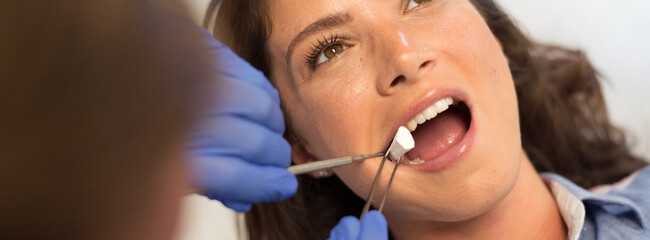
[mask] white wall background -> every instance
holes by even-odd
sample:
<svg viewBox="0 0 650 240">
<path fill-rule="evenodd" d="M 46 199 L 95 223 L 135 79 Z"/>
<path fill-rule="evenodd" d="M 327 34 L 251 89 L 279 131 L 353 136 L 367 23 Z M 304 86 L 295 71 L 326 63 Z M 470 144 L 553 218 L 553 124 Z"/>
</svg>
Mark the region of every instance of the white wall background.
<svg viewBox="0 0 650 240">
<path fill-rule="evenodd" d="M 623 1 L 605 0 L 547 0 L 543 1 L 521 0 L 498 0 L 507 12 L 518 21 L 521 28 L 536 40 L 547 43 L 552 43 L 575 48 L 583 49 L 596 68 L 603 74 L 605 80 L 603 86 L 611 117 L 615 123 L 624 128 L 632 138 L 635 152 L 650 159 L 650 77 L 650 9 L 650 0 L 627 0 Z"/>
<path fill-rule="evenodd" d="M 522 30 L 540 42 L 557 44 L 584 50 L 589 58 L 605 79 L 603 86 L 611 117 L 613 121 L 624 129 L 633 140 L 634 151 L 638 154 L 650 159 L 650 72 L 650 9 L 650 0 L 547 0 L 543 1 L 521 0 L 497 0 L 518 23 Z M 224 208 L 220 203 L 197 196 L 191 196 L 186 199 L 185 210 L 177 239 L 197 240 L 220 239 L 228 240 L 236 239 L 234 213 Z M 190 13 L 197 22 L 201 22 L 208 0 L 182 0 L 189 4 Z"/>
</svg>

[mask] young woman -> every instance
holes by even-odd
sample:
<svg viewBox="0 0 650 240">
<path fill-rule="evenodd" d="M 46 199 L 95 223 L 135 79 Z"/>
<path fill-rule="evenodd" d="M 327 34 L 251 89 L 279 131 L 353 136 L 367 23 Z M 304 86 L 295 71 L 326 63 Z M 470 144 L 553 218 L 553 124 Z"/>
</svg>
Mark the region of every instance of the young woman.
<svg viewBox="0 0 650 240">
<path fill-rule="evenodd" d="M 414 163 L 398 169 L 384 212 L 392 238 L 399 239 L 586 239 L 619 237 L 630 239 L 649 237 L 650 198 L 647 186 L 650 182 L 650 169 L 646 168 L 616 187 L 600 188 L 601 196 L 583 189 L 618 181 L 648 164 L 631 154 L 622 133 L 610 123 L 595 71 L 581 52 L 535 43 L 524 36 L 494 2 L 490 0 L 296 1 L 286 0 L 224 1 L 214 23 L 215 36 L 256 67 L 262 70 L 280 92 L 288 129 L 286 136 L 292 144 L 294 164 L 341 156 L 373 153 L 385 150 L 399 125 L 411 128 L 417 147 L 405 156 Z M 256 205 L 245 217 L 251 239 L 324 239 L 342 216 L 359 214 L 379 164 L 378 160 L 366 161 L 326 173 L 299 178 L 300 188 L 296 196 L 286 201 Z M 389 176 L 384 173 L 375 202 L 379 202 Z M 214 2 L 209 11 L 216 9 Z"/>
</svg>

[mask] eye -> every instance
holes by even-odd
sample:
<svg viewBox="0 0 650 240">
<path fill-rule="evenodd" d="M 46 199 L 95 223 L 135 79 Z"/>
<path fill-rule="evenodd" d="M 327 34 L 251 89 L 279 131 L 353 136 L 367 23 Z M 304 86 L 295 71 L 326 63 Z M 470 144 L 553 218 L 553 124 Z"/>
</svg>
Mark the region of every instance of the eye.
<svg viewBox="0 0 650 240">
<path fill-rule="evenodd" d="M 431 1 L 432 0 L 409 0 L 408 5 L 406 9 L 406 11 L 408 11 L 424 3 Z"/>
<path fill-rule="evenodd" d="M 305 62 L 307 63 L 311 70 L 315 70 L 318 66 L 336 57 L 346 50 L 350 45 L 347 43 L 349 39 L 346 35 L 341 35 L 335 34 L 328 37 L 322 36 L 322 39 L 319 39 L 317 43 L 313 44 L 312 48 L 310 48 L 305 57 Z"/>
<path fill-rule="evenodd" d="M 324 50 L 320 53 L 316 62 L 316 65 L 319 65 L 323 63 L 328 61 L 344 51 L 346 48 L 341 44 L 336 43 L 338 44 L 333 44 L 323 49 Z"/>
</svg>

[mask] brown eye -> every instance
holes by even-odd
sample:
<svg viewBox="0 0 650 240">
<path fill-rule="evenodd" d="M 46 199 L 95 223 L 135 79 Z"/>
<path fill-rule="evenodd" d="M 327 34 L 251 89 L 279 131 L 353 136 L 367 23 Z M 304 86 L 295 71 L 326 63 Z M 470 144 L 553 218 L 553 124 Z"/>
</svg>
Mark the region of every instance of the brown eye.
<svg viewBox="0 0 650 240">
<path fill-rule="evenodd" d="M 346 48 L 341 44 L 333 44 L 325 48 L 318 58 L 317 62 L 316 63 L 317 65 L 326 62 L 331 59 L 335 57 L 339 54 L 343 52 Z"/>
<path fill-rule="evenodd" d="M 406 11 L 408 11 L 414 8 L 415 7 L 419 6 L 419 5 L 430 1 L 432 0 L 409 0 L 409 2 Z"/>
</svg>

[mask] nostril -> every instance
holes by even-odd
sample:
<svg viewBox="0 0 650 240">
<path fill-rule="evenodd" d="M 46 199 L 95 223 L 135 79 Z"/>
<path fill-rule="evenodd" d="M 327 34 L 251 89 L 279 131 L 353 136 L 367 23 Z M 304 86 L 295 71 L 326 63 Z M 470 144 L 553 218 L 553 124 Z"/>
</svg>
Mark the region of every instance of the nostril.
<svg viewBox="0 0 650 240">
<path fill-rule="evenodd" d="M 402 75 L 401 75 L 397 77 L 391 82 L 390 86 L 392 87 L 396 86 L 399 82 L 401 82 L 405 80 L 405 77 Z"/>
</svg>

